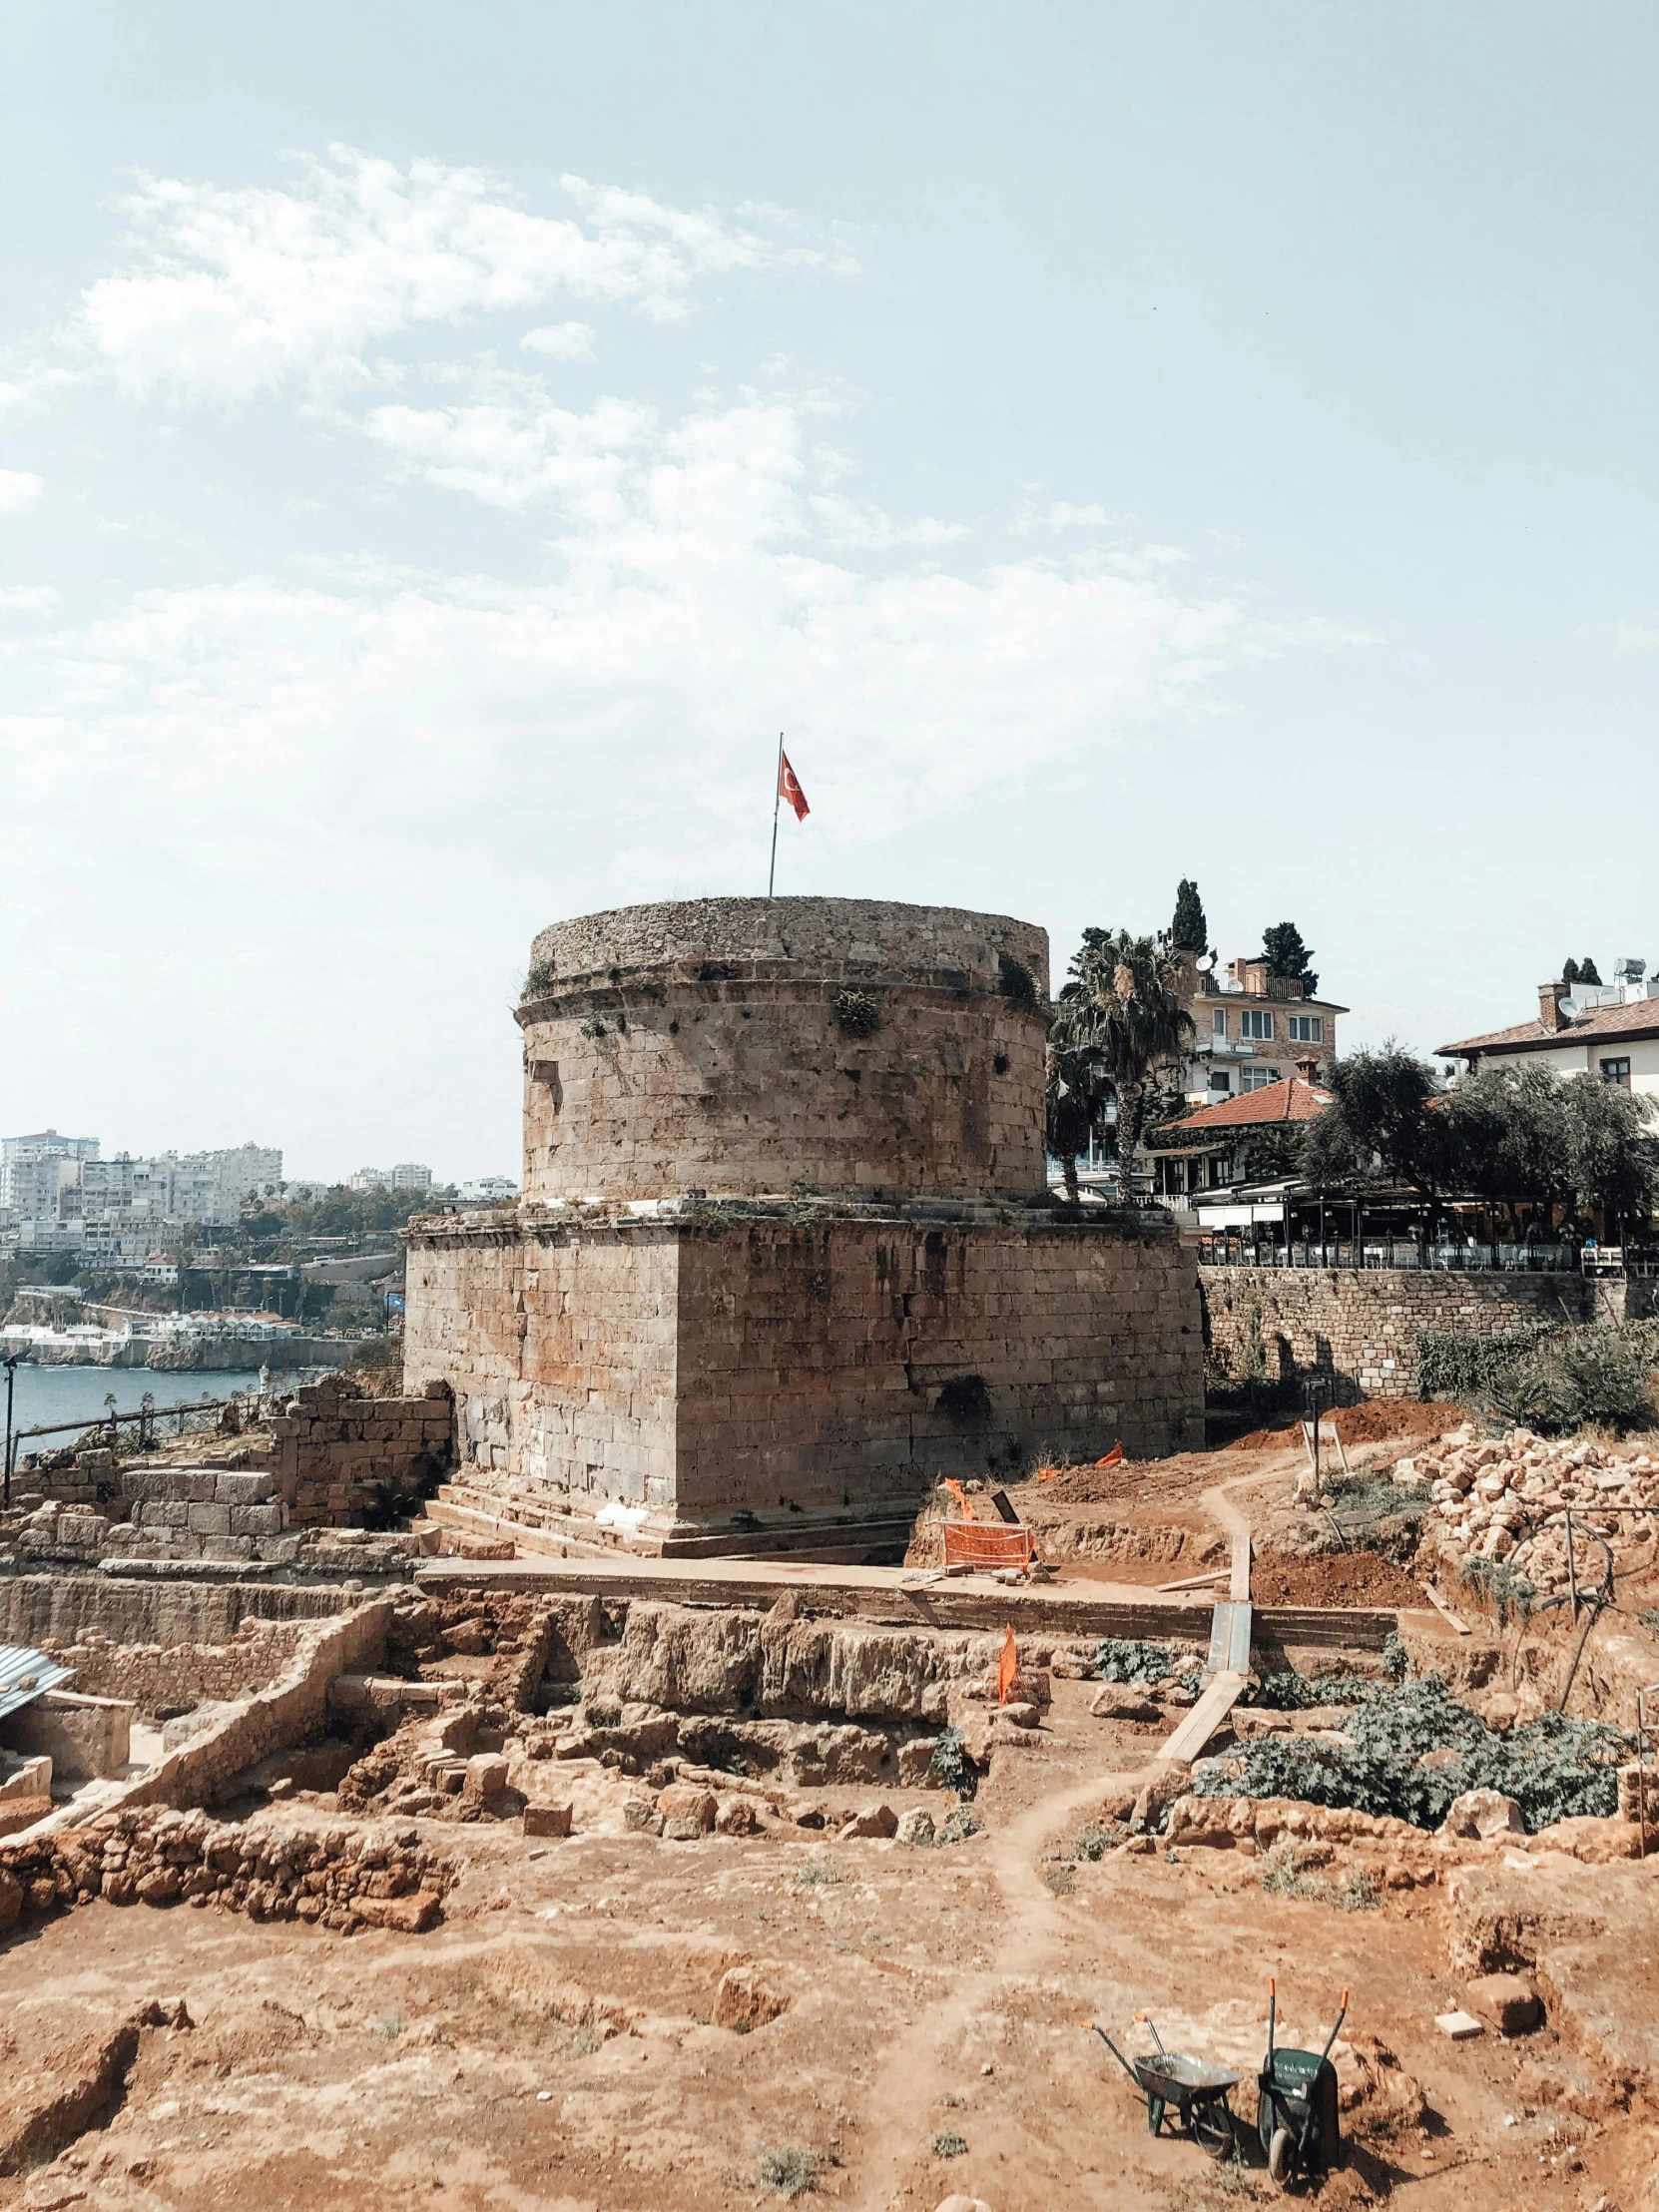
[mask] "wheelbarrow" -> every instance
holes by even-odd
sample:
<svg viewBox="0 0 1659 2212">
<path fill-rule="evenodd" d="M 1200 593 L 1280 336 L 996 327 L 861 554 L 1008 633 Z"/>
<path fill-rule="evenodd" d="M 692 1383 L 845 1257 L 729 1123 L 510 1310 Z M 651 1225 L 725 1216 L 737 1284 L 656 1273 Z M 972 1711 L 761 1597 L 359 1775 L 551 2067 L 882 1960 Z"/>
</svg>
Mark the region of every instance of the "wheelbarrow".
<svg viewBox="0 0 1659 2212">
<path fill-rule="evenodd" d="M 1341 2140 L 1337 2074 L 1329 2058 L 1349 2005 L 1349 1989 L 1344 1986 L 1337 2017 L 1321 2053 L 1276 2045 L 1276 1979 L 1269 1978 L 1270 2003 L 1268 2049 L 1259 2079 L 1258 2130 L 1272 2180 L 1283 2189 L 1300 2177 L 1330 2170 L 1341 2161 Z"/>
<path fill-rule="evenodd" d="M 1159 2135 L 1166 2113 L 1173 2113 L 1177 2125 L 1214 2160 L 1229 2158 L 1234 2148 L 1234 2121 L 1227 2099 L 1240 2076 L 1224 2067 L 1186 2053 L 1166 2051 L 1155 2025 L 1144 2010 L 1133 2016 L 1145 2024 L 1158 2048 L 1155 2053 L 1126 2058 L 1103 2028 L 1091 2020 L 1083 2023 L 1097 2033 L 1129 2076 L 1147 2105 L 1149 2133 Z"/>
</svg>

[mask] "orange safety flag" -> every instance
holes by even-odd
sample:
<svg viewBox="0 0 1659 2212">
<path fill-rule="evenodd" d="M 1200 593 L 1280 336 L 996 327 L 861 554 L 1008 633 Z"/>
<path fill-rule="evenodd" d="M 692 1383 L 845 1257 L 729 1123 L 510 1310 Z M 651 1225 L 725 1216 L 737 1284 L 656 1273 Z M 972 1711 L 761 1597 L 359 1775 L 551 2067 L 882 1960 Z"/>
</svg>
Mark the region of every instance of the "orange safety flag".
<svg viewBox="0 0 1659 2212">
<path fill-rule="evenodd" d="M 999 1655 L 997 1673 L 999 1706 L 1005 1703 L 1018 1671 L 1018 1658 L 1013 1627 L 1008 1623 Z"/>
<path fill-rule="evenodd" d="M 778 795 L 791 805 L 798 821 L 804 821 L 811 812 L 801 785 L 786 754 L 781 750 Z"/>
<path fill-rule="evenodd" d="M 1114 1466 L 1122 1463 L 1124 1456 L 1121 1440 L 1117 1440 L 1110 1452 L 1095 1462 L 1096 1467 L 1105 1467 Z"/>
<path fill-rule="evenodd" d="M 968 1521 L 973 1521 L 975 1516 L 972 1506 L 960 1483 L 952 1478 L 943 1478 L 943 1486 L 953 1493 L 961 1505 L 963 1518 Z"/>
</svg>

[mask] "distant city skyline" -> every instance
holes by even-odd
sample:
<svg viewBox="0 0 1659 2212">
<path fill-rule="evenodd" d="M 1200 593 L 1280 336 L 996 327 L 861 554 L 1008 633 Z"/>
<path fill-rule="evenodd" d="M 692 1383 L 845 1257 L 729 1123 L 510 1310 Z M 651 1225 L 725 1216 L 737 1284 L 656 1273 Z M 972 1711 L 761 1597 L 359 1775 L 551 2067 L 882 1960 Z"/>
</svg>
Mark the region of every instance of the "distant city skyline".
<svg viewBox="0 0 1659 2212">
<path fill-rule="evenodd" d="M 1180 877 L 1198 878 L 1224 961 L 1294 919 L 1345 1005 L 1345 1047 L 1396 1036 L 1420 1050 L 1501 1021 L 1572 948 L 1659 957 L 1645 869 L 1597 862 L 1650 783 L 1659 693 L 1659 500 L 1652 406 L 1659 21 L 1629 0 L 1287 10 L 1219 0 L 1128 6 L 690 11 L 647 0 L 582 12 L 473 11 L 417 0 L 251 15 L 182 0 L 162 17 L 87 0 L 0 16 L 0 224 L 9 264 L 0 316 L 0 1127 L 122 1119 L 137 1153 L 279 1125 L 306 1170 L 340 1181 L 367 1157 L 515 1165 L 521 1072 L 513 1011 L 534 931 L 556 918 L 657 897 L 765 889 L 779 730 L 814 810 L 779 833 L 778 889 L 959 903 L 1042 923 L 1059 977 L 1084 925 L 1164 926 Z"/>
</svg>

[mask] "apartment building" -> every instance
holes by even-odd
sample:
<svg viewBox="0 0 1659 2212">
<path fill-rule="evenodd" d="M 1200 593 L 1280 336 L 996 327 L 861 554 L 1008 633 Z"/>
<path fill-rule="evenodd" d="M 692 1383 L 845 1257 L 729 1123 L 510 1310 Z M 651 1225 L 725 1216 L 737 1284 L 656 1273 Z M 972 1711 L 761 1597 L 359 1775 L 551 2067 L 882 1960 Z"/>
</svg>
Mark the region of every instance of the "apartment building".
<svg viewBox="0 0 1659 2212">
<path fill-rule="evenodd" d="M 1645 960 L 1623 956 L 1613 964 L 1613 981 L 1607 985 L 1554 980 L 1539 984 L 1537 1019 L 1459 1040 L 1438 1048 L 1441 1057 L 1462 1062 L 1467 1072 L 1485 1063 L 1546 1066 L 1563 1077 L 1586 1074 L 1635 1092 L 1659 1098 L 1659 975 L 1649 978 Z"/>
<path fill-rule="evenodd" d="M 1339 1018 L 1350 1010 L 1345 1005 L 1307 993 L 1303 980 L 1271 974 L 1264 956 L 1232 960 L 1223 972 L 1209 955 L 1181 955 L 1186 982 L 1181 999 L 1196 1032 L 1185 1072 L 1185 1091 L 1190 1103 L 1203 1105 L 1251 1093 L 1298 1077 L 1307 1084 L 1337 1056 Z"/>
</svg>

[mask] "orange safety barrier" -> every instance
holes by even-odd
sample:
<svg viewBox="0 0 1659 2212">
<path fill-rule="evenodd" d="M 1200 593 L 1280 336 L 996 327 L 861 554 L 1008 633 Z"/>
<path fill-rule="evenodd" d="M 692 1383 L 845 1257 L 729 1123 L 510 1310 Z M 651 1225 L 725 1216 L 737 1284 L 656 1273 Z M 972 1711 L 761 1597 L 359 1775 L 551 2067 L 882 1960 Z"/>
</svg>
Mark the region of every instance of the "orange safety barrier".
<svg viewBox="0 0 1659 2212">
<path fill-rule="evenodd" d="M 947 1566 L 973 1566 L 991 1568 L 1022 1567 L 1029 1564 L 1032 1556 L 1031 1532 L 1024 1527 L 993 1526 L 977 1522 L 957 1523 L 948 1521 L 943 1528 L 944 1561 Z"/>
</svg>

